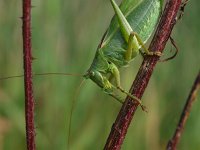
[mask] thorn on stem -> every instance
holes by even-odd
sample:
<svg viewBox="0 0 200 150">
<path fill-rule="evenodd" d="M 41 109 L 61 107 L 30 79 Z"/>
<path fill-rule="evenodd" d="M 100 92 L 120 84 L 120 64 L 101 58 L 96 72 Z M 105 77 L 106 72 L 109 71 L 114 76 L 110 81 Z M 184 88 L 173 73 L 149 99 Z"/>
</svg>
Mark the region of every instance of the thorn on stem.
<svg viewBox="0 0 200 150">
<path fill-rule="evenodd" d="M 142 105 L 140 105 L 143 111 L 147 113 L 148 113 L 148 110 L 146 106 Z"/>
<path fill-rule="evenodd" d="M 35 5 L 31 5 L 31 8 L 35 8 L 36 6 Z"/>
<path fill-rule="evenodd" d="M 37 59 L 37 58 L 32 56 L 31 59 L 33 61 Z"/>
</svg>

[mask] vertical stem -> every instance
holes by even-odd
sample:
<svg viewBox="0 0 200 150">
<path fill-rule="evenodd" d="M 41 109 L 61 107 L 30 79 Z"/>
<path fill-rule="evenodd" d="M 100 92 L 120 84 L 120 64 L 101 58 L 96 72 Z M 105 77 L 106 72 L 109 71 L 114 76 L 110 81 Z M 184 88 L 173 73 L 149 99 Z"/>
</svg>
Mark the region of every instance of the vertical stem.
<svg viewBox="0 0 200 150">
<path fill-rule="evenodd" d="M 187 120 L 189 116 L 190 110 L 191 110 L 192 104 L 194 101 L 197 95 L 198 90 L 200 89 L 200 72 L 199 72 L 194 83 L 192 88 L 188 97 L 185 105 L 183 110 L 178 124 L 172 139 L 168 142 L 167 149 L 168 150 L 176 150 L 176 148 L 181 136 Z"/>
<path fill-rule="evenodd" d="M 22 21 L 23 23 L 22 27 L 23 45 L 23 50 L 24 58 L 23 56 L 24 62 L 24 77 L 25 97 L 25 110 L 26 128 L 26 135 L 27 149 L 30 150 L 35 150 L 35 140 L 34 121 L 34 99 L 33 95 L 32 78 L 32 64 L 31 43 L 31 0 L 23 0 L 23 14 Z"/>
<path fill-rule="evenodd" d="M 124 140 L 129 126 L 138 106 L 138 103 L 133 101 L 130 97 L 127 97 L 123 105 L 122 106 L 120 111 L 111 129 L 111 131 L 104 148 L 106 150 L 119 150 Z M 181 4 L 181 0 L 168 0 L 167 2 L 163 13 L 157 29 L 153 39 L 150 45 L 149 49 L 153 51 L 157 51 L 162 52 L 166 44 L 166 43 L 170 36 L 172 30 L 175 24 L 175 19 L 176 17 Z M 160 59 L 156 56 L 146 56 L 139 70 L 130 90 L 130 94 L 131 93 L 135 96 L 141 99 L 142 96 L 147 86 L 152 74 L 157 62 Z"/>
</svg>

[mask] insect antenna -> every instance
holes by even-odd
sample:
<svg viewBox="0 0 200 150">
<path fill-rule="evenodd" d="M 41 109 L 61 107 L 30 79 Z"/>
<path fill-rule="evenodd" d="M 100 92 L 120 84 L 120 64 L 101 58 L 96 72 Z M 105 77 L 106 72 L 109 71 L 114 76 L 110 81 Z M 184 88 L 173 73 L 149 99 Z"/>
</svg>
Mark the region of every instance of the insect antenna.
<svg viewBox="0 0 200 150">
<path fill-rule="evenodd" d="M 159 62 L 164 62 L 174 59 L 178 53 L 179 50 L 176 44 L 176 43 L 172 37 L 170 35 L 170 41 L 172 45 L 175 49 L 175 53 L 171 56 L 162 60 L 159 60 Z"/>
<path fill-rule="evenodd" d="M 80 90 L 84 83 L 86 79 L 85 78 L 82 80 L 81 81 L 75 92 L 75 94 L 72 101 L 72 104 L 69 116 L 69 121 L 68 134 L 67 149 L 70 150 L 70 144 L 71 132 L 72 122 L 73 112 L 76 105 L 77 100 L 77 96 L 80 92 Z"/>
<path fill-rule="evenodd" d="M 5 80 L 15 78 L 20 78 L 24 76 L 25 75 L 17 75 L 13 76 L 9 76 L 5 77 L 0 77 L 0 80 Z"/>
<path fill-rule="evenodd" d="M 80 74 L 66 73 L 60 73 L 52 72 L 48 72 L 46 73 L 34 73 L 33 76 L 47 76 L 51 75 L 58 76 L 77 76 L 81 77 L 84 75 Z M 4 77 L 0 77 L 0 80 L 5 80 L 15 78 L 19 78 L 24 77 L 23 73 L 22 75 L 17 75 Z"/>
</svg>

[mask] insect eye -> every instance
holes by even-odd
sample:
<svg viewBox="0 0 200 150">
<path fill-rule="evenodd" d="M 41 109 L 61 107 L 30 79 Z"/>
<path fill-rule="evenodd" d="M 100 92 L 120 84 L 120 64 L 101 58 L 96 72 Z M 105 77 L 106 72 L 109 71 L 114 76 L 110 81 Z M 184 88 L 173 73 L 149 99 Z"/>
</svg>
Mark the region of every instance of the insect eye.
<svg viewBox="0 0 200 150">
<path fill-rule="evenodd" d="M 110 60 L 109 62 L 108 60 L 108 64 L 111 64 Z"/>
<path fill-rule="evenodd" d="M 93 76 L 96 74 L 92 71 L 91 73 L 90 71 L 90 75 Z"/>
</svg>

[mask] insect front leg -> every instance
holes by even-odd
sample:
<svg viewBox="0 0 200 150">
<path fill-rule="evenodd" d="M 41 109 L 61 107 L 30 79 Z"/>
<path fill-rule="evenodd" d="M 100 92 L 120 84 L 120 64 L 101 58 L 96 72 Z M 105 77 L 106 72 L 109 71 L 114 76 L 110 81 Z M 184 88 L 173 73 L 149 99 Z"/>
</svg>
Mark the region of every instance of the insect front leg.
<svg viewBox="0 0 200 150">
<path fill-rule="evenodd" d="M 113 86 L 106 77 L 103 77 L 103 89 L 104 91 L 109 93 L 111 90 L 112 92 Z"/>
</svg>

